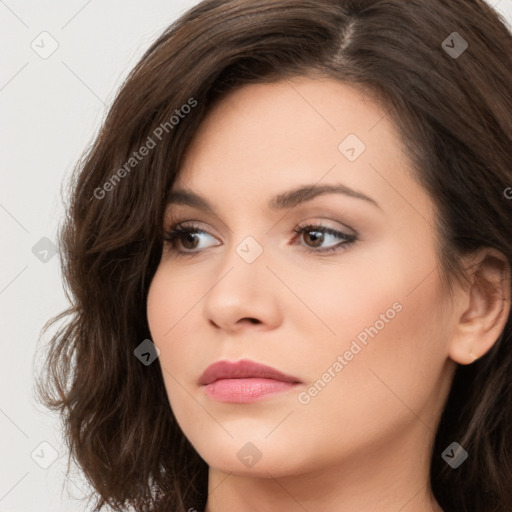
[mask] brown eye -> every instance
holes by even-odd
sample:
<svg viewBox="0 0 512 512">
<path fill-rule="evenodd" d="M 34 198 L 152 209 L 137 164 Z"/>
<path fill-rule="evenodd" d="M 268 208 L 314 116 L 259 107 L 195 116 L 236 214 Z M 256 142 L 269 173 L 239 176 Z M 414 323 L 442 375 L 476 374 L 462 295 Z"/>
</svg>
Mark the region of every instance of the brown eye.
<svg viewBox="0 0 512 512">
<path fill-rule="evenodd" d="M 323 242 L 325 237 L 324 233 L 317 231 L 312 230 L 310 231 L 304 231 L 302 232 L 303 238 L 304 241 L 305 239 L 306 244 L 310 245 L 313 247 L 317 247 L 321 246 Z"/>
<path fill-rule="evenodd" d="M 172 227 L 164 233 L 164 241 L 170 245 L 170 250 L 180 255 L 194 255 L 203 252 L 202 248 L 198 248 L 201 243 L 201 240 L 207 237 L 214 238 L 212 235 L 197 225 L 189 225 L 179 224 Z"/>
<path fill-rule="evenodd" d="M 336 251 L 345 247 L 356 241 L 357 237 L 355 235 L 351 235 L 320 225 L 306 224 L 308 225 L 300 225 L 293 230 L 298 234 L 303 246 L 315 253 L 322 253 L 332 251 Z M 339 242 L 326 246 L 322 245 L 330 241 L 331 239 Z"/>
<path fill-rule="evenodd" d="M 177 239 L 181 241 L 183 246 L 187 249 L 191 250 L 195 249 L 198 244 L 199 240 L 197 233 L 193 232 L 186 232 L 184 233 L 180 233 L 177 237 Z"/>
</svg>

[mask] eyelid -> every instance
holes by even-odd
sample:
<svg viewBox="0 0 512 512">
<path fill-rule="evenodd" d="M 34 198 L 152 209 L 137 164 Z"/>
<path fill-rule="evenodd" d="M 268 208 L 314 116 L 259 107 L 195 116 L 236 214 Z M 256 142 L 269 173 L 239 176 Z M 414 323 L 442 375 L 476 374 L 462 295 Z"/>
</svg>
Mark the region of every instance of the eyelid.
<svg viewBox="0 0 512 512">
<path fill-rule="evenodd" d="M 322 215 L 310 216 L 307 218 L 312 220 L 307 220 L 297 223 L 297 226 L 303 226 L 312 225 L 317 226 L 319 225 L 328 229 L 342 232 L 348 236 L 358 236 L 358 231 L 344 223 L 340 221 L 337 221 L 331 218 L 333 214 L 329 214 L 329 218 Z"/>
<path fill-rule="evenodd" d="M 202 221 L 193 219 L 190 207 L 179 205 L 168 205 L 164 215 L 164 223 L 170 226 L 190 222 L 202 223 Z M 219 222 L 222 226 L 224 228 L 231 233 L 232 231 L 229 227 L 221 218 L 214 214 L 212 217 L 208 211 L 200 211 L 199 213 L 202 217 L 213 221 L 214 222 Z M 192 207 L 192 211 L 193 213 L 196 209 Z M 212 231 L 207 229 L 205 231 Z"/>
<path fill-rule="evenodd" d="M 186 221 L 181 221 L 175 222 L 170 224 L 169 228 L 164 228 L 164 238 L 170 232 L 176 231 L 195 232 L 200 232 L 205 233 L 214 238 L 219 238 L 214 234 L 212 233 L 210 229 L 203 227 L 202 223 L 198 221 L 192 220 L 188 220 Z"/>
<path fill-rule="evenodd" d="M 193 219 L 187 217 L 186 220 L 180 220 L 176 217 L 171 217 L 173 218 L 168 218 L 162 227 L 164 235 L 165 234 L 174 229 L 179 228 L 186 228 L 191 230 L 196 229 L 207 233 L 213 237 L 218 238 L 218 235 L 214 234 L 214 230 L 210 229 L 209 225 L 208 225 L 201 221 Z"/>
<path fill-rule="evenodd" d="M 325 256 L 342 251 L 359 241 L 358 235 L 348 233 L 346 229 L 335 229 L 323 223 L 323 221 L 304 221 L 296 225 L 293 231 L 296 235 L 293 238 L 287 245 L 292 246 L 298 246 L 301 251 L 314 255 L 321 256 Z M 218 238 L 208 230 L 202 227 L 200 222 L 189 220 L 173 223 L 169 228 L 164 230 L 164 240 L 170 247 L 169 251 L 177 257 L 191 257 L 198 256 L 205 253 L 207 249 L 217 246 L 222 245 L 222 243 L 201 249 L 197 250 L 184 250 L 176 248 L 175 244 L 182 234 L 193 234 L 204 233 L 214 238 Z M 327 247 L 313 248 L 300 242 L 295 241 L 307 232 L 319 232 L 336 238 L 341 241 Z M 348 231 L 354 231 L 349 228 Z"/>
<path fill-rule="evenodd" d="M 315 215 L 315 213 L 305 212 L 310 214 L 306 215 L 307 220 L 295 223 L 294 226 L 312 224 L 316 225 L 328 222 L 337 224 L 338 226 L 334 226 L 329 225 L 325 227 L 339 231 L 343 231 L 348 235 L 359 236 L 358 231 L 344 223 L 333 219 L 330 217 L 341 216 L 339 212 L 335 213 L 328 210 Z M 188 228 L 190 223 L 194 227 L 204 223 L 203 222 L 190 217 L 184 214 L 175 214 L 173 210 L 171 214 L 167 214 L 164 223 L 164 231 L 167 231 L 173 227 L 185 224 Z M 200 227 L 212 236 L 216 236 L 208 226 L 208 228 Z M 222 221 L 222 225 L 226 227 L 231 234 L 232 230 Z M 165 229 L 165 225 L 169 225 L 169 228 Z M 305 217 L 305 215 L 301 215 L 301 217 Z"/>
<path fill-rule="evenodd" d="M 327 225 L 317 221 L 306 221 L 298 224 L 293 230 L 296 234 L 295 238 L 299 238 L 304 232 L 318 232 L 332 236 L 342 240 L 333 245 L 316 250 L 300 243 L 294 241 L 288 245 L 298 245 L 302 250 L 322 256 L 331 253 L 340 251 L 345 249 L 349 246 L 359 241 L 358 235 L 349 233 L 345 230 L 332 228 Z"/>
</svg>

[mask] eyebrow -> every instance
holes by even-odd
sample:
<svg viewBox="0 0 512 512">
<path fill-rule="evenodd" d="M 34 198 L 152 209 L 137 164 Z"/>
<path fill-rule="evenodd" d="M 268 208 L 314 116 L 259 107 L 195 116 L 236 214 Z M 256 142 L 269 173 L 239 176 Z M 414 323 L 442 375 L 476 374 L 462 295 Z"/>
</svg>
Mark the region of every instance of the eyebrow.
<svg viewBox="0 0 512 512">
<path fill-rule="evenodd" d="M 372 204 L 382 210 L 376 201 L 363 193 L 352 189 L 342 184 L 337 184 L 333 185 L 305 185 L 280 194 L 272 198 L 267 205 L 270 210 L 280 210 L 292 208 L 304 202 L 310 201 L 314 198 L 322 195 L 335 193 L 345 195 L 349 197 L 360 199 Z M 206 199 L 195 193 L 184 189 L 176 189 L 170 191 L 167 200 L 167 204 L 177 204 L 186 205 L 211 212 L 216 214 L 215 209 L 210 205 Z"/>
</svg>

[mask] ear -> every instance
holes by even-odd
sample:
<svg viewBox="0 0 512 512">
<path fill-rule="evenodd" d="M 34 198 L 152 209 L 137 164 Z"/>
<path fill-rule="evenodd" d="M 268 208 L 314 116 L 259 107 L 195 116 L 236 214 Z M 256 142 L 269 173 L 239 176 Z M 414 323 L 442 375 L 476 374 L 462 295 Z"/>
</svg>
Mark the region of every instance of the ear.
<svg viewBox="0 0 512 512">
<path fill-rule="evenodd" d="M 500 252 L 491 248 L 485 248 L 464 259 L 467 263 L 466 268 L 470 282 L 457 296 L 457 304 L 454 308 L 455 320 L 453 335 L 450 341 L 449 357 L 459 364 L 470 364 L 488 352 L 499 338 L 504 328 L 510 313 L 511 291 L 511 271 L 507 258 Z"/>
</svg>

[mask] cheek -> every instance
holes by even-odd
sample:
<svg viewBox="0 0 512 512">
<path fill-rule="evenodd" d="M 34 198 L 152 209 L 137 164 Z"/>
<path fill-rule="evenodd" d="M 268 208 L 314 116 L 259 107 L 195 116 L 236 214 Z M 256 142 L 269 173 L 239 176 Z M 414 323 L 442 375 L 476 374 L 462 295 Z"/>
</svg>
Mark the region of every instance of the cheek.
<svg viewBox="0 0 512 512">
<path fill-rule="evenodd" d="M 147 300 L 147 318 L 152 340 L 161 352 L 159 358 L 166 384 L 170 374 L 174 375 L 177 365 L 185 363 L 191 352 L 186 350 L 190 345 L 192 334 L 185 334 L 186 327 L 192 328 L 191 323 L 187 321 L 187 314 L 190 314 L 193 304 L 197 302 L 197 293 L 173 273 L 160 266 L 157 270 L 149 288 Z M 190 343 L 175 343 L 176 339 L 188 340 Z"/>
<path fill-rule="evenodd" d="M 436 318 L 440 317 L 440 309 L 432 287 L 425 284 L 419 292 L 406 295 L 380 293 L 370 301 L 360 302 L 345 310 L 346 316 L 339 315 L 338 323 L 333 325 L 346 334 L 338 337 L 330 347 L 326 342 L 321 351 L 302 352 L 309 362 L 308 382 L 295 415 L 297 431 L 324 432 L 327 438 L 335 440 L 341 430 L 344 438 L 335 445 L 331 442 L 318 444 L 316 453 L 323 458 L 336 458 L 336 454 L 352 452 L 386 439 L 390 442 L 407 429 L 418 428 L 426 435 L 435 424 L 436 404 L 439 399 L 438 387 L 445 357 Z M 286 442 L 286 434 L 291 432 L 284 428 L 282 442 Z M 360 314 L 356 322 L 348 313 L 356 314 Z M 378 316 L 387 313 L 387 323 Z"/>
<path fill-rule="evenodd" d="M 147 300 L 147 318 L 152 340 L 160 351 L 159 360 L 166 390 L 171 406 L 179 423 L 199 421 L 200 417 L 199 411 L 195 412 L 191 406 L 189 396 L 184 390 L 189 384 L 186 380 L 186 376 L 190 373 L 190 369 L 196 367 L 197 351 L 193 345 L 194 334 L 191 323 L 187 321 L 187 313 L 191 312 L 192 305 L 197 302 L 197 293 L 189 286 L 173 273 L 169 272 L 164 266 L 160 266 L 157 270 L 149 288 Z M 187 326 L 191 332 L 186 332 Z M 182 340 L 181 344 L 176 340 Z"/>
<path fill-rule="evenodd" d="M 167 264 L 160 264 L 151 283 L 148 293 L 147 302 L 147 315 L 149 327 L 155 344 L 161 349 L 165 349 L 168 344 L 175 336 L 177 331 L 181 331 L 187 326 L 187 318 L 203 293 L 201 293 L 201 287 L 197 285 L 198 279 L 192 275 L 188 276 L 183 272 L 176 272 Z"/>
<path fill-rule="evenodd" d="M 287 275 L 287 281 L 292 289 L 298 290 L 307 309 L 300 304 L 286 310 L 283 314 L 290 319 L 292 324 L 300 326 L 298 330 L 299 338 L 297 343 L 304 357 L 311 358 L 321 365 L 350 349 L 353 341 L 357 340 L 362 349 L 376 344 L 387 345 L 387 350 L 391 349 L 395 343 L 399 345 L 400 333 L 405 327 L 404 319 L 409 313 L 415 317 L 415 310 L 421 310 L 422 304 L 414 305 L 414 296 L 407 295 L 417 280 L 418 270 L 412 266 L 406 267 L 394 254 L 395 249 L 390 243 L 390 248 L 380 247 L 379 258 L 375 258 L 375 250 L 370 249 L 347 255 L 343 263 L 324 267 L 300 276 L 294 276 L 293 282 Z"/>
<path fill-rule="evenodd" d="M 346 336 L 341 337 L 337 343 L 337 355 L 342 355 L 344 360 L 343 367 L 321 406 L 327 408 L 329 403 L 343 398 L 345 405 L 349 405 L 348 415 L 339 409 L 336 414 L 349 423 L 358 419 L 353 428 L 372 429 L 364 419 L 375 418 L 387 419 L 390 423 L 398 421 L 407 421 L 412 418 L 411 411 L 422 411 L 431 399 L 431 394 L 438 384 L 447 354 L 446 341 L 443 337 L 443 308 L 436 295 L 436 274 L 432 274 L 415 292 L 403 293 L 401 288 L 382 290 L 372 298 L 363 301 L 364 296 L 353 295 L 353 306 L 345 324 L 350 326 Z M 426 421 L 430 423 L 430 413 L 426 412 Z M 337 358 L 330 356 L 330 365 Z M 344 327 L 339 323 L 340 330 Z"/>
<path fill-rule="evenodd" d="M 443 313 L 445 309 L 437 294 L 439 283 L 434 254 L 426 250 L 420 255 L 415 247 L 391 246 L 382 248 L 377 261 L 374 255 L 361 258 L 358 263 L 350 265 L 350 272 L 333 273 L 328 281 L 318 279 L 323 288 L 310 288 L 307 302 L 333 333 L 323 328 L 312 349 L 312 335 L 301 339 L 300 350 L 311 368 L 307 376 L 312 384 L 320 379 L 316 408 L 329 410 L 329 403 L 335 403 L 342 397 L 344 405 L 350 404 L 348 413 L 335 409 L 333 414 L 352 422 L 356 411 L 363 417 L 381 411 L 382 417 L 389 417 L 391 412 L 408 412 L 400 399 L 412 407 L 425 405 L 440 376 L 447 354 L 447 341 L 444 334 L 447 319 Z M 330 378 L 328 371 L 335 374 L 336 378 Z M 315 320 L 317 326 L 323 326 Z"/>
</svg>

